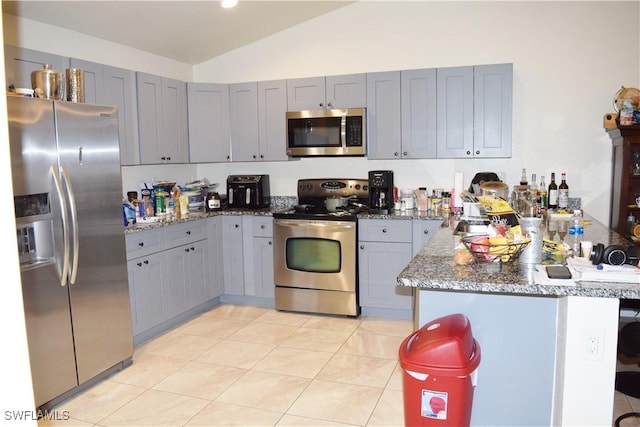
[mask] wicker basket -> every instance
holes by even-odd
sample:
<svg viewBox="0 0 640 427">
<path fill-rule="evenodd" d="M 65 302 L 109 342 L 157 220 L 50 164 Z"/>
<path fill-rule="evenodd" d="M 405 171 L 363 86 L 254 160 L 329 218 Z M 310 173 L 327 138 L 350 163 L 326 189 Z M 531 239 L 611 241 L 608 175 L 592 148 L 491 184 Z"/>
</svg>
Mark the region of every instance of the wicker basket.
<svg viewBox="0 0 640 427">
<path fill-rule="evenodd" d="M 492 244 L 487 242 L 488 236 L 467 236 L 462 238 L 462 242 L 465 246 L 473 255 L 476 262 L 497 262 L 508 263 L 516 260 L 522 252 L 530 243 L 530 239 L 525 239 L 521 242 L 516 243 L 498 244 Z"/>
</svg>

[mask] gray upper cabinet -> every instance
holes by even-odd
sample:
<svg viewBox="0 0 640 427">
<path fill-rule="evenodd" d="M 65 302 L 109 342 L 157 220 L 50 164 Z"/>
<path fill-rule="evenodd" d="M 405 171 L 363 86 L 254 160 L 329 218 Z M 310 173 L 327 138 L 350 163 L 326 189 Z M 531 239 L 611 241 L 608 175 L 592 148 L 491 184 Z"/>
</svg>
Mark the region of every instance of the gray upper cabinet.
<svg viewBox="0 0 640 427">
<path fill-rule="evenodd" d="M 113 105 L 117 107 L 118 116 L 120 151 L 120 157 L 121 165 L 136 165 L 140 163 L 138 132 L 137 100 L 136 91 L 136 80 L 134 71 L 104 65 L 78 59 L 70 58 L 70 67 L 83 69 L 85 102 L 106 105 Z"/>
<path fill-rule="evenodd" d="M 287 80 L 288 111 L 309 110 L 340 108 L 359 108 L 366 105 L 367 96 L 366 79 L 366 74 L 352 74 L 346 75 L 293 79 Z"/>
<path fill-rule="evenodd" d="M 291 159 L 286 155 L 286 122 L 285 118 L 287 109 L 287 89 L 286 80 L 276 80 L 274 81 L 264 81 L 258 82 L 258 127 L 260 155 L 260 160 L 269 161 L 282 161 Z"/>
<path fill-rule="evenodd" d="M 229 107 L 230 103 L 229 96 L 229 85 L 225 84 L 205 83 L 187 83 L 188 110 L 189 150 L 191 163 L 227 162 L 231 161 L 230 130 Z"/>
<path fill-rule="evenodd" d="M 511 156 L 512 84 L 512 64 L 498 64 L 494 65 L 444 68 L 437 70 L 437 112 L 437 155 L 441 158 L 502 158 Z"/>
<path fill-rule="evenodd" d="M 436 128 L 437 108 L 436 95 L 437 85 L 436 80 L 437 76 L 436 69 L 420 69 L 414 70 L 401 71 L 401 113 L 402 121 L 401 158 L 436 158 Z"/>
<path fill-rule="evenodd" d="M 512 98 L 513 76 L 513 64 L 501 64 L 474 66 L 474 156 L 479 157 L 511 157 L 512 135 Z"/>
<path fill-rule="evenodd" d="M 50 64 L 51 68 L 59 72 L 64 72 L 69 66 L 69 58 L 62 56 L 9 45 L 4 45 L 6 88 L 12 87 L 31 88 L 31 72 L 42 69 L 44 64 Z"/>
<path fill-rule="evenodd" d="M 188 163 L 188 143 L 186 93 L 186 83 L 180 81 L 138 72 L 136 76 L 137 84 L 140 154 L 141 164 L 177 163 Z"/>
<path fill-rule="evenodd" d="M 368 125 L 367 134 L 367 158 L 372 159 L 400 159 L 402 151 L 401 142 L 401 71 L 392 71 L 387 72 L 369 73 L 366 78 L 367 84 L 367 121 Z"/>
<path fill-rule="evenodd" d="M 256 82 L 242 83 L 229 85 L 229 101 L 232 156 L 232 161 L 253 161 L 260 160 L 258 126 L 258 91 Z"/>
</svg>

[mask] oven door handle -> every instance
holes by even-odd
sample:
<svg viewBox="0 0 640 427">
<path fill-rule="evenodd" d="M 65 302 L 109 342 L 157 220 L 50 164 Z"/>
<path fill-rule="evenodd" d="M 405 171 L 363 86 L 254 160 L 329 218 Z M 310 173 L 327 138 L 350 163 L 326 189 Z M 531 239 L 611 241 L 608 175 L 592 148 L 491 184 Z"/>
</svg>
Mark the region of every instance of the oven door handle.
<svg viewBox="0 0 640 427">
<path fill-rule="evenodd" d="M 288 227 L 307 228 L 311 227 L 325 230 L 330 231 L 335 230 L 339 230 L 354 229 L 356 226 L 356 222 L 334 221 L 306 220 L 296 220 L 278 219 L 273 223 L 276 225 Z"/>
</svg>

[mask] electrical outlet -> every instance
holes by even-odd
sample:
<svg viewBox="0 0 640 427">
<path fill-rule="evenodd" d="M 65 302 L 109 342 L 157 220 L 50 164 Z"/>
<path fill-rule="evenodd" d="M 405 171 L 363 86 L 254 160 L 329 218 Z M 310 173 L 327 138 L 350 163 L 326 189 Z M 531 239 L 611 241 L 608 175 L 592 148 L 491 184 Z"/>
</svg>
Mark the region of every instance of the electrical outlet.
<svg viewBox="0 0 640 427">
<path fill-rule="evenodd" d="M 582 344 L 582 358 L 585 360 L 603 360 L 604 334 L 604 330 L 598 329 L 592 329 L 583 331 Z"/>
</svg>

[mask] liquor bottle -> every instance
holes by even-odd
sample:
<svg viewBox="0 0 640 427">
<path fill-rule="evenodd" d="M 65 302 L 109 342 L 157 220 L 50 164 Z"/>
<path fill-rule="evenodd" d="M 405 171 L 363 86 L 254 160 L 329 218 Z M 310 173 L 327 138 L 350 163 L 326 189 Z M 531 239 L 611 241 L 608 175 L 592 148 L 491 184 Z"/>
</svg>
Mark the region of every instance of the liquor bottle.
<svg viewBox="0 0 640 427">
<path fill-rule="evenodd" d="M 548 191 L 547 196 L 548 196 L 547 207 L 548 210 L 556 210 L 558 207 L 558 187 L 555 181 L 555 174 L 553 171 L 551 174 L 551 179 L 550 183 L 548 187 Z"/>
<path fill-rule="evenodd" d="M 545 177 L 542 175 L 538 192 L 538 216 L 543 216 L 546 210 L 547 202 L 547 188 L 545 182 Z"/>
<path fill-rule="evenodd" d="M 558 188 L 558 209 L 566 210 L 568 208 L 569 194 L 569 188 L 566 182 L 566 173 L 563 172 L 561 176 L 561 183 Z"/>
<path fill-rule="evenodd" d="M 526 185 L 528 184 L 527 179 L 526 169 L 524 167 L 522 170 L 522 173 L 520 181 L 520 185 Z"/>
</svg>

